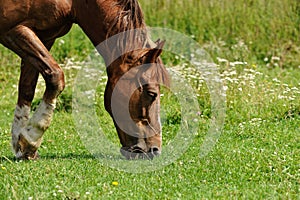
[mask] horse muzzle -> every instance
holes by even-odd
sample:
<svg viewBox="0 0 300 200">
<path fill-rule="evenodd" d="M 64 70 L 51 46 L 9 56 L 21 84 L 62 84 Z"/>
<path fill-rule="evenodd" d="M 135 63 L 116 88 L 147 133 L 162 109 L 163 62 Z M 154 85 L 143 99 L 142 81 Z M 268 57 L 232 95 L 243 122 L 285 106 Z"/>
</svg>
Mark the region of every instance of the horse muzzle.
<svg viewBox="0 0 300 200">
<path fill-rule="evenodd" d="M 137 145 L 135 145 L 131 147 L 122 147 L 120 150 L 121 154 L 127 159 L 130 160 L 145 159 L 151 160 L 155 157 L 160 155 L 161 153 L 161 149 L 155 146 L 149 148 L 148 151 L 146 151 L 142 148 Z"/>
</svg>

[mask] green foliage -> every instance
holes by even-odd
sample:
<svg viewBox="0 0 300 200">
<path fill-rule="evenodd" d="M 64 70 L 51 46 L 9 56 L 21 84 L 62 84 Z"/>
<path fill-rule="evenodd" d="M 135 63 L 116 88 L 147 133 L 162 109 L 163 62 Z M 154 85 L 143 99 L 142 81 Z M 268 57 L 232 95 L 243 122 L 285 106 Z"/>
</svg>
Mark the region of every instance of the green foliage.
<svg viewBox="0 0 300 200">
<path fill-rule="evenodd" d="M 191 36 L 203 46 L 214 58 L 219 57 L 227 59 L 231 61 L 237 60 L 242 61 L 252 61 L 262 63 L 265 58 L 270 58 L 274 56 L 281 58 L 280 67 L 298 67 L 300 64 L 299 56 L 300 51 L 299 47 L 300 41 L 300 28 L 299 1 L 295 0 L 276 0 L 272 1 L 260 0 L 243 1 L 227 0 L 222 1 L 216 0 L 205 1 L 205 0 L 172 0 L 165 1 L 155 0 L 151 1 L 141 0 L 141 3 L 145 12 L 146 20 L 149 26 L 154 26 L 171 28 Z"/>
<path fill-rule="evenodd" d="M 73 25 L 73 26 L 70 32 L 65 36 L 61 38 L 57 39 L 57 40 L 54 46 L 52 47 L 51 52 L 56 59 L 60 62 L 65 62 L 63 61 L 67 58 L 71 58 L 71 57 L 77 60 L 84 60 L 91 52 L 93 48 L 93 46 L 86 35 L 83 32 L 77 25 Z"/>
</svg>

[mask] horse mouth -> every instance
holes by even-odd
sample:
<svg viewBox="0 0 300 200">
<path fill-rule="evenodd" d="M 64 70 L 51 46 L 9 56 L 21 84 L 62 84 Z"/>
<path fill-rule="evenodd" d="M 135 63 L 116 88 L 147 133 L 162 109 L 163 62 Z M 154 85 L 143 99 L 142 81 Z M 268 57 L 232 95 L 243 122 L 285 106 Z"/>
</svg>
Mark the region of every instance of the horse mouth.
<svg viewBox="0 0 300 200">
<path fill-rule="evenodd" d="M 120 150 L 121 154 L 128 160 L 153 160 L 155 156 L 156 157 L 159 156 L 161 153 L 160 149 L 157 147 L 153 147 L 149 148 L 148 152 L 147 152 L 141 148 L 137 146 L 134 146 L 130 147 L 122 147 Z"/>
</svg>

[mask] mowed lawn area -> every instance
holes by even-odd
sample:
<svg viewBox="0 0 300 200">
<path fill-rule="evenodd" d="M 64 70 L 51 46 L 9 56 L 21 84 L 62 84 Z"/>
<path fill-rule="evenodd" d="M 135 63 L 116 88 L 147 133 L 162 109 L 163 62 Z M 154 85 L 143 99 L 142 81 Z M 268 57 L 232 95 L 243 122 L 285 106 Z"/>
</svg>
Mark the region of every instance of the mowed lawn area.
<svg viewBox="0 0 300 200">
<path fill-rule="evenodd" d="M 193 86 L 199 107 L 190 109 L 197 115 L 198 127 L 188 148 L 173 162 L 156 170 L 134 173 L 114 168 L 93 156 L 87 149 L 78 132 L 78 128 L 72 114 L 72 93 L 74 82 L 80 70 L 85 67 L 84 61 L 94 53 L 93 46 L 76 24 L 69 34 L 57 40 L 51 52 L 65 72 L 67 85 L 59 99 L 52 124 L 45 134 L 43 143 L 39 151 L 40 159 L 36 161 L 20 161 L 15 159 L 11 149 L 11 126 L 17 97 L 20 59 L 1 45 L 0 53 L 0 199 L 300 199 L 300 26 L 300 2 L 295 0 L 253 1 L 181 0 L 152 1 L 140 0 L 144 12 L 147 24 L 152 27 L 161 27 L 175 30 L 192 38 L 211 56 L 215 63 L 226 94 L 226 116 L 221 134 L 212 150 L 205 157 L 200 157 L 200 149 L 212 121 L 214 120 L 210 92 L 200 72 L 194 72 L 190 62 L 179 56 L 166 51 L 162 57 L 166 65 L 175 69 Z M 182 119 L 181 107 L 177 98 L 171 94 L 162 96 L 163 114 L 163 148 L 167 148 L 176 136 Z M 94 103 L 98 118 L 108 142 L 120 145 L 112 121 L 103 108 L 103 96 L 105 77 L 101 76 Z M 44 84 L 40 78 L 32 108 L 36 108 L 43 94 Z M 151 166 L 154 161 L 143 160 L 129 162 Z"/>
</svg>

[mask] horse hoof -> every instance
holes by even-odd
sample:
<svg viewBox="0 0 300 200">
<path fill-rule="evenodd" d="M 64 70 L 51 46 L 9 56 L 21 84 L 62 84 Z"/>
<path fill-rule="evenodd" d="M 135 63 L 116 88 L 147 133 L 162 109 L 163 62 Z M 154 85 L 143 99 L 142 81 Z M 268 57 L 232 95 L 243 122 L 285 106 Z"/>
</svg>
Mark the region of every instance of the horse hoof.
<svg viewBox="0 0 300 200">
<path fill-rule="evenodd" d="M 33 152 L 27 152 L 23 154 L 20 152 L 16 155 L 16 159 L 19 160 L 38 160 L 40 157 L 37 151 Z"/>
<path fill-rule="evenodd" d="M 16 154 L 16 158 L 20 160 L 35 160 L 39 158 L 38 149 L 39 148 L 35 146 L 28 142 L 23 135 L 20 135 L 17 143 L 14 147 Z"/>
<path fill-rule="evenodd" d="M 32 154 L 27 156 L 26 159 L 27 160 L 38 160 L 40 158 L 38 152 L 37 151 Z"/>
</svg>

